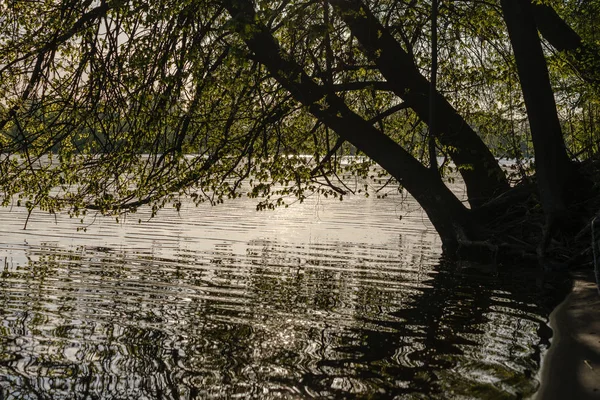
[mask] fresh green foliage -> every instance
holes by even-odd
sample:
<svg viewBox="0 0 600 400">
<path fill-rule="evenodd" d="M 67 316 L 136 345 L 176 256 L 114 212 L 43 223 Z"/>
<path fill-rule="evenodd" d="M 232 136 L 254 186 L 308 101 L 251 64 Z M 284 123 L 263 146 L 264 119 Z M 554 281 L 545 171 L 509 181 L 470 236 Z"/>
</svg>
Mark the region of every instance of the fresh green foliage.
<svg viewBox="0 0 600 400">
<path fill-rule="evenodd" d="M 154 212 L 169 203 L 177 207 L 181 195 L 215 203 L 244 195 L 258 198 L 258 208 L 271 208 L 316 192 L 341 198 L 347 193 L 366 191 L 362 184 L 348 184 L 348 176 L 364 178 L 373 173 L 373 164 L 300 105 L 253 56 L 244 43 L 244 34 L 235 33 L 235 22 L 218 0 L 163 0 L 152 2 L 133 0 L 64 0 L 35 2 L 14 0 L 0 3 L 0 193 L 2 205 L 16 203 L 53 212 L 64 208 L 78 216 L 90 208 L 106 213 L 134 212 L 140 206 L 150 204 Z M 498 156 L 522 159 L 532 155 L 523 105 L 509 43 L 498 4 L 482 2 L 441 2 L 439 21 L 439 90 L 477 131 Z M 366 57 L 355 37 L 328 1 L 259 1 L 255 5 L 258 19 L 268 27 L 284 53 L 297 62 L 315 82 L 341 97 L 349 108 L 410 151 L 421 163 L 428 164 L 426 129 L 423 122 L 391 90 L 379 70 Z M 571 152 L 580 156 L 590 156 L 598 152 L 598 99 L 568 64 L 566 57 L 547 51 L 557 91 L 557 100 Z M 366 4 L 412 57 L 415 64 L 425 76 L 429 67 L 429 1 L 371 1 Z M 583 22 L 598 6 L 595 1 L 585 8 L 569 4 L 562 9 L 589 40 L 595 40 L 595 31 Z"/>
</svg>

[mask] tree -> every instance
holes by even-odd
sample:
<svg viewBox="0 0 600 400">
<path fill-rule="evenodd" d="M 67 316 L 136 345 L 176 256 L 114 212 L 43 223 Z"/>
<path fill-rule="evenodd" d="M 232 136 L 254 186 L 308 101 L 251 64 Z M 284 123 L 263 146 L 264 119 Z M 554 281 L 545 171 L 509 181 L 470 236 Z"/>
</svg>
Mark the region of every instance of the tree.
<svg viewBox="0 0 600 400">
<path fill-rule="evenodd" d="M 536 26 L 531 5 L 529 1 L 502 0 L 501 4 L 515 54 L 515 58 L 526 105 L 535 151 L 537 177 L 542 204 L 548 217 L 553 218 L 559 216 L 565 218 L 567 209 L 566 194 L 567 181 L 572 176 L 572 166 L 567 154 L 556 109 L 555 103 L 548 72 Z"/>
<path fill-rule="evenodd" d="M 450 253 L 464 246 L 524 253 L 550 236 L 541 237 L 535 224 L 546 216 L 514 206 L 536 194 L 527 183 L 511 188 L 490 147 L 477 132 L 474 123 L 494 107 L 506 109 L 493 115 L 500 120 L 519 118 L 520 97 L 502 88 L 519 78 L 531 128 L 541 199 L 548 220 L 572 218 L 572 197 L 566 196 L 568 183 L 577 177 L 563 140 L 541 42 L 535 28 L 545 29 L 528 4 L 503 0 L 502 11 L 493 5 L 478 3 L 450 4 L 437 7 L 440 30 L 438 51 L 432 56 L 427 28 L 432 5 L 419 2 L 363 2 L 359 0 L 266 3 L 241 0 L 160 1 L 152 4 L 135 1 L 90 3 L 76 0 L 27 8 L 15 3 L 4 6 L 0 34 L 2 156 L 0 166 L 4 205 L 17 198 L 31 209 L 38 207 L 52 212 L 65 207 L 77 216 L 93 208 L 105 213 L 131 212 L 148 203 L 155 211 L 171 201 L 177 208 L 181 194 L 212 203 L 241 196 L 243 184 L 249 184 L 248 195 L 261 198 L 259 209 L 283 205 L 288 194 L 301 200 L 312 191 L 340 197 L 363 189 L 350 188 L 338 174 L 342 171 L 368 176 L 370 163 L 359 157 L 346 166 L 338 157 L 346 141 L 380 166 L 421 203 Z M 453 161 L 465 181 L 470 209 L 448 190 L 436 166 L 432 144 Z M 437 92 L 424 75 L 437 55 L 441 61 Z M 435 142 L 418 128 L 430 122 L 430 109 L 435 108 Z M 494 130 L 494 139 L 503 138 L 507 133 Z M 512 65 L 511 42 L 517 69 Z M 560 72 L 572 77 L 572 69 Z"/>
</svg>

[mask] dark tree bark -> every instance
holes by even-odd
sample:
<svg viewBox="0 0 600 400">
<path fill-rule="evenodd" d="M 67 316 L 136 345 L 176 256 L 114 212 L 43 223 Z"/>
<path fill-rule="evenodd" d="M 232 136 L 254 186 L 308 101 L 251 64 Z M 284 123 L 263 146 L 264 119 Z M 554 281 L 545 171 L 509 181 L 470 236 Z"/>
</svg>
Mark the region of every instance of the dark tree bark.
<svg viewBox="0 0 600 400">
<path fill-rule="evenodd" d="M 437 81 L 438 59 L 438 46 L 437 29 L 438 7 L 438 0 L 432 0 L 431 11 L 431 68 L 430 79 L 429 102 L 429 119 L 428 123 L 429 127 L 429 135 L 428 142 L 430 162 L 430 168 L 439 173 L 437 160 L 436 145 L 435 140 L 437 136 L 437 118 L 436 103 Z"/>
<path fill-rule="evenodd" d="M 233 18 L 235 30 L 254 54 L 255 59 L 266 67 L 277 81 L 299 102 L 307 107 L 312 114 L 339 135 L 362 151 L 398 180 L 415 198 L 423 208 L 438 232 L 446 248 L 457 248 L 461 238 L 470 236 L 474 228 L 469 212 L 436 175 L 429 169 L 424 166 L 393 140 L 374 127 L 347 107 L 343 100 L 332 92 L 314 82 L 297 63 L 284 52 L 264 25 L 256 21 L 253 3 L 248 0 L 224 0 L 223 4 Z"/>
<path fill-rule="evenodd" d="M 554 9 L 547 5 L 538 3 L 532 4 L 532 8 L 536 24 L 539 31 L 546 40 L 558 51 L 566 53 L 575 69 L 583 79 L 595 87 L 600 91 L 600 47 L 589 43 L 585 43 L 579 35 L 558 15 Z"/>
<path fill-rule="evenodd" d="M 332 0 L 332 3 L 361 44 L 364 52 L 376 65 L 388 82 L 394 93 L 407 102 L 423 121 L 429 121 L 429 82 L 418 70 L 411 57 L 401 46 L 389 32 L 360 0 Z M 444 145 L 449 147 L 449 154 L 458 167 L 465 181 L 471 206 L 478 206 L 509 188 L 504 174 L 489 149 L 462 117 L 441 94 L 435 91 L 435 106 L 437 113 L 438 139 Z"/>
<path fill-rule="evenodd" d="M 565 189 L 568 180 L 572 173 L 572 164 L 567 154 L 556 109 L 556 106 L 547 68 L 536 26 L 534 19 L 530 0 L 502 0 L 501 3 L 504 17 L 508 30 L 516 61 L 519 78 L 523 93 L 532 135 L 535 153 L 536 175 L 542 204 L 546 215 L 550 218 L 565 216 L 567 206 Z"/>
</svg>

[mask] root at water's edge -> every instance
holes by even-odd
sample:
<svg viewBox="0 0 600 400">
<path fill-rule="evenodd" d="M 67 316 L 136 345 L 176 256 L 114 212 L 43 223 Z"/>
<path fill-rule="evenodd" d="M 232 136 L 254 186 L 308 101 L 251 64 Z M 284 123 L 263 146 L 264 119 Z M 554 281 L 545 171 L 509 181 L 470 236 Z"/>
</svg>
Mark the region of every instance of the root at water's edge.
<svg viewBox="0 0 600 400">
<path fill-rule="evenodd" d="M 480 225 L 479 232 L 475 238 L 459 237 L 459 244 L 454 253 L 456 258 L 501 263 L 509 261 L 530 261 L 535 265 L 542 267 L 544 271 L 588 269 L 594 268 L 600 292 L 600 160 L 589 160 L 576 166 L 583 178 L 571 187 L 569 206 L 567 216 L 559 219 L 546 218 L 540 203 L 534 178 L 517 186 L 471 212 Z"/>
</svg>

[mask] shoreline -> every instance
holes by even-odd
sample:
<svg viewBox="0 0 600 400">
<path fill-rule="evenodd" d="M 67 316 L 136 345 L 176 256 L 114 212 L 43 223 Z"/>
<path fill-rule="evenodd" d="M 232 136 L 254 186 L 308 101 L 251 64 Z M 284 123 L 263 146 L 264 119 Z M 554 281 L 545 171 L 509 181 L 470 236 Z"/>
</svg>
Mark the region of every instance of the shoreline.
<svg viewBox="0 0 600 400">
<path fill-rule="evenodd" d="M 572 275 L 574 280 L 572 290 L 563 301 L 550 313 L 550 326 L 554 332 L 551 341 L 551 345 L 542 359 L 539 375 L 540 383 L 540 388 L 532 398 L 536 400 L 559 400 L 563 399 L 592 400 L 600 399 L 600 297 L 594 279 L 593 271 L 576 272 Z"/>
</svg>

